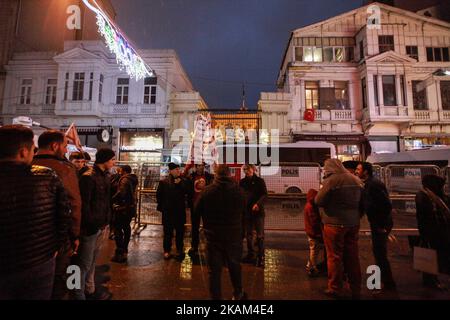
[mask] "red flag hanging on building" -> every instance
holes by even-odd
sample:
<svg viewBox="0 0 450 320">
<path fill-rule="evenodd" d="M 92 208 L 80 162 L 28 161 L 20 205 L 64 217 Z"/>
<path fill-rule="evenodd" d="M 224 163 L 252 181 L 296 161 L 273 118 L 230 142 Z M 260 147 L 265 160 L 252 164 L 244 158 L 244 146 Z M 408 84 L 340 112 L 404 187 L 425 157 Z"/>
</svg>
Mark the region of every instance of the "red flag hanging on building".
<svg viewBox="0 0 450 320">
<path fill-rule="evenodd" d="M 315 120 L 315 113 L 314 109 L 306 109 L 304 113 L 304 120 L 312 122 Z"/>
<path fill-rule="evenodd" d="M 72 123 L 68 129 L 65 134 L 68 139 L 70 143 L 74 144 L 77 148 L 78 150 L 82 152 L 82 147 L 81 142 L 74 123 Z"/>
</svg>

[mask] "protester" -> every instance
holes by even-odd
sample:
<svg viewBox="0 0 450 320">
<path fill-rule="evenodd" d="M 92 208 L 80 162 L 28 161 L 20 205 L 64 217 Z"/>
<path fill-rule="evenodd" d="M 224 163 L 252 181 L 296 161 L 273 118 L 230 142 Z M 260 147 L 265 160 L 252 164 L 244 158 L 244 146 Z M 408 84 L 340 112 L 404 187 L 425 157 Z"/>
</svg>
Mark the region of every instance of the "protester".
<svg viewBox="0 0 450 320">
<path fill-rule="evenodd" d="M 157 210 L 162 212 L 162 218 L 164 233 L 163 247 L 164 251 L 164 259 L 169 259 L 171 256 L 171 252 L 173 233 L 175 229 L 176 235 L 176 243 L 177 257 L 179 260 L 183 260 L 185 256 L 184 251 L 184 225 L 186 222 L 186 198 L 189 193 L 189 184 L 184 178 L 180 176 L 180 166 L 174 163 L 169 163 L 169 176 L 159 183 L 156 195 L 157 199 Z"/>
<path fill-rule="evenodd" d="M 78 152 L 72 152 L 69 157 L 69 161 L 75 166 L 78 171 L 79 171 L 83 168 L 84 168 L 86 163 L 84 157 L 82 153 L 77 151 Z"/>
<path fill-rule="evenodd" d="M 264 208 L 264 203 L 267 197 L 267 192 L 266 185 L 263 179 L 254 174 L 256 170 L 254 165 L 244 165 L 243 168 L 245 176 L 240 182 L 240 186 L 246 194 L 246 209 L 244 218 L 247 246 L 247 255 L 244 259 L 244 262 L 249 263 L 256 263 L 257 266 L 264 268 L 265 264 L 264 235 L 264 219 L 265 215 Z M 253 230 L 256 230 L 256 239 L 258 250 L 257 254 L 255 255 L 253 235 Z"/>
<path fill-rule="evenodd" d="M 338 159 L 329 159 L 325 161 L 324 170 L 324 178 L 323 185 L 315 198 L 315 203 L 324 209 L 324 214 L 322 218 L 324 225 L 324 240 L 327 253 L 328 277 L 328 289 L 324 292 L 328 295 L 337 298 L 342 297 L 344 272 L 347 274 L 353 299 L 359 299 L 361 288 L 361 274 L 358 247 L 358 240 L 360 220 L 360 201 L 362 190 L 362 183 L 360 179 L 347 171 Z"/>
<path fill-rule="evenodd" d="M 111 175 L 110 174 L 111 191 L 111 195 L 115 195 L 117 192 L 119 188 L 119 182 L 122 175 L 122 169 L 120 166 L 115 168 L 115 173 Z M 108 237 L 111 241 L 115 239 L 115 210 L 111 210 L 111 217 L 109 227 L 109 233 Z"/>
<path fill-rule="evenodd" d="M 130 225 L 132 218 L 136 216 L 136 188 L 138 184 L 138 177 L 132 173 L 131 167 L 127 165 L 122 166 L 120 171 L 121 175 L 119 180 L 117 189 L 112 198 L 114 217 L 115 215 L 114 226 L 115 233 L 114 238 L 116 242 L 116 249 L 115 254 L 111 261 L 115 262 L 122 263 L 127 261 L 128 247 L 131 235 L 131 227 Z"/>
<path fill-rule="evenodd" d="M 435 175 L 427 175 L 422 178 L 423 188 L 416 195 L 415 201 L 416 203 L 416 211 L 418 227 L 421 240 L 424 246 L 428 248 L 435 249 L 437 253 L 440 271 L 448 274 L 450 271 L 450 212 L 449 207 L 450 203 L 449 199 L 444 193 L 445 179 Z M 441 283 L 436 275 L 423 273 L 423 285 L 429 287 L 442 290 L 447 289 L 445 285 Z"/>
<path fill-rule="evenodd" d="M 71 227 L 70 203 L 62 182 L 52 169 L 35 165 L 31 166 L 34 154 L 33 131 L 20 125 L 7 125 L 0 128 L 0 195 L 0 300 L 47 300 L 51 299 L 55 274 L 55 258 L 59 252 L 64 252 L 64 247 L 68 240 Z"/>
<path fill-rule="evenodd" d="M 71 210 L 72 226 L 69 240 L 59 253 L 56 259 L 56 264 L 54 288 L 52 299 L 57 300 L 66 300 L 69 296 L 69 292 L 67 288 L 67 268 L 70 264 L 72 255 L 77 252 L 79 244 L 81 213 L 81 200 L 77 172 L 76 167 L 65 158 L 67 151 L 67 139 L 62 131 L 50 130 L 40 134 L 38 141 L 39 150 L 34 157 L 33 164 L 48 167 L 54 170 L 61 180 L 64 186 L 71 204 Z"/>
<path fill-rule="evenodd" d="M 348 160 L 343 162 L 342 163 L 345 169 L 352 174 L 356 174 L 356 170 L 359 163 L 361 162 L 353 160 L 352 160 Z"/>
<path fill-rule="evenodd" d="M 84 173 L 80 179 L 80 189 L 82 201 L 82 211 L 81 230 L 80 245 L 78 257 L 78 264 L 81 270 L 81 289 L 75 291 L 75 298 L 78 300 L 85 300 L 87 296 L 88 298 L 107 299 L 106 295 L 96 294 L 94 280 L 96 259 L 106 234 L 106 230 L 111 217 L 111 207 L 110 180 L 108 172 L 114 165 L 115 161 L 115 153 L 110 149 L 105 148 L 97 150 L 96 159 L 94 166 Z"/>
<path fill-rule="evenodd" d="M 207 246 L 207 258 L 209 270 L 209 285 L 211 298 L 215 300 L 222 300 L 221 279 L 222 269 L 225 264 L 228 268 L 233 288 L 233 300 L 247 300 L 247 295 L 242 288 L 242 278 L 240 261 L 242 254 L 242 240 L 241 235 L 242 221 L 242 217 L 244 209 L 244 198 L 238 185 L 230 176 L 230 169 L 225 165 L 219 165 L 215 171 L 216 175 L 213 183 L 205 188 L 204 192 L 199 197 L 196 209 L 203 220 L 203 226 L 206 238 Z"/>
<path fill-rule="evenodd" d="M 322 232 L 323 227 L 318 207 L 314 204 L 314 199 L 318 192 L 316 189 L 310 189 L 307 194 L 306 199 L 307 202 L 304 208 L 304 212 L 305 230 L 308 237 L 309 247 L 309 259 L 306 267 L 309 277 L 317 277 L 326 267 L 326 261 L 321 256 L 324 252 L 324 244 Z"/>
<path fill-rule="evenodd" d="M 367 216 L 370 224 L 372 240 L 372 249 L 377 266 L 381 268 L 381 279 L 383 287 L 382 289 L 387 291 L 396 289 L 396 285 L 392 273 L 390 264 L 388 258 L 387 248 L 389 235 L 393 227 L 392 206 L 386 186 L 379 180 L 373 176 L 373 168 L 370 163 L 364 162 L 357 165 L 356 174 L 364 183 L 364 189 L 362 195 L 362 210 Z"/>
<path fill-rule="evenodd" d="M 205 171 L 205 164 L 204 163 L 200 164 L 195 164 L 195 171 L 190 175 L 191 190 L 190 195 L 191 195 L 189 203 L 190 204 L 191 220 L 191 227 L 192 225 L 191 234 L 192 235 L 191 242 L 191 247 L 188 253 L 192 256 L 198 255 L 199 239 L 199 234 L 200 222 L 201 218 L 199 214 L 195 211 L 195 204 L 204 188 L 212 182 L 214 177 L 209 173 Z"/>
</svg>

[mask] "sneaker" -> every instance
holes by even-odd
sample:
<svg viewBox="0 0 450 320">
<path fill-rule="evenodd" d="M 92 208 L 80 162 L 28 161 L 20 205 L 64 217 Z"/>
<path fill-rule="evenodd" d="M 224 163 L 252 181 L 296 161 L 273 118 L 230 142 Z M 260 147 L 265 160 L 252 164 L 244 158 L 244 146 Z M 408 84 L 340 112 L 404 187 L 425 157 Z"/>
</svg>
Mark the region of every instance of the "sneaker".
<svg viewBox="0 0 450 320">
<path fill-rule="evenodd" d="M 171 258 L 171 256 L 169 252 L 164 252 L 164 255 L 163 256 L 165 260 L 167 260 Z"/>
<path fill-rule="evenodd" d="M 320 272 L 317 267 L 307 268 L 307 273 L 308 277 L 312 278 L 316 278 L 317 277 L 320 275 Z"/>
<path fill-rule="evenodd" d="M 233 300 L 241 300 L 241 301 L 245 300 L 249 300 L 248 297 L 247 293 L 243 291 L 241 293 L 237 295 L 233 295 L 232 301 Z"/>
</svg>

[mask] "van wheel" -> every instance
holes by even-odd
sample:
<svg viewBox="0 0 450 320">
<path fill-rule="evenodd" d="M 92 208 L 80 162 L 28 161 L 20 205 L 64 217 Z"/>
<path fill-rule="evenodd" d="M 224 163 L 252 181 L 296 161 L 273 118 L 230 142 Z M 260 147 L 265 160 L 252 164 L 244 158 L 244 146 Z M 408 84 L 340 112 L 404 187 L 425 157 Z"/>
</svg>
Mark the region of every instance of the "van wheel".
<svg viewBox="0 0 450 320">
<path fill-rule="evenodd" d="M 293 194 L 300 194 L 303 192 L 297 187 L 289 187 L 286 191 L 286 193 Z"/>
</svg>

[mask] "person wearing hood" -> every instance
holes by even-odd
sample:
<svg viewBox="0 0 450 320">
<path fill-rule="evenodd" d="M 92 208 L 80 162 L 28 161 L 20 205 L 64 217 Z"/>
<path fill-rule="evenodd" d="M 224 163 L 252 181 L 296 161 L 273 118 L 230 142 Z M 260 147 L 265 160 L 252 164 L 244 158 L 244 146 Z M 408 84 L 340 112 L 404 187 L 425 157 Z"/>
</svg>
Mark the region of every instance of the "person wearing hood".
<svg viewBox="0 0 450 320">
<path fill-rule="evenodd" d="M 223 164 L 218 166 L 215 171 L 215 178 L 212 184 L 206 187 L 200 195 L 196 205 L 196 209 L 203 221 L 203 227 L 206 238 L 207 252 L 207 259 L 209 270 L 209 283 L 210 295 L 213 300 L 218 300 L 222 299 L 221 285 L 221 277 L 222 269 L 225 264 L 228 268 L 234 291 L 233 296 L 233 300 L 245 300 L 247 296 L 242 287 L 242 278 L 240 261 L 242 254 L 242 218 L 245 208 L 244 197 L 238 185 L 230 176 L 230 170 L 228 166 Z"/>
<path fill-rule="evenodd" d="M 450 203 L 449 199 L 444 193 L 445 179 L 436 175 L 427 175 L 422 178 L 423 188 L 416 195 L 415 201 L 416 203 L 416 211 L 419 233 L 422 241 L 425 246 L 436 250 L 440 269 L 439 271 L 448 273 L 450 269 Z M 439 289 L 447 289 L 444 285 L 440 283 L 437 276 L 431 274 L 423 273 L 423 286 Z"/>
<path fill-rule="evenodd" d="M 329 159 L 325 161 L 324 170 L 324 179 L 322 188 L 319 191 L 315 198 L 315 203 L 323 209 L 322 221 L 324 225 L 324 241 L 327 253 L 328 279 L 328 289 L 324 292 L 328 295 L 337 298 L 341 298 L 343 291 L 343 281 L 344 273 L 347 274 L 353 299 L 359 299 L 361 288 L 361 274 L 358 245 L 358 240 L 360 221 L 360 205 L 362 190 L 362 183 L 360 179 L 347 171 L 338 159 Z"/>
<path fill-rule="evenodd" d="M 116 251 L 111 261 L 121 263 L 126 262 L 128 253 L 128 246 L 131 236 L 131 229 L 130 225 L 131 221 L 136 215 L 136 188 L 138 184 L 138 177 L 132 173 L 132 168 L 128 165 L 121 166 L 119 181 L 118 179 L 117 189 L 112 197 L 113 211 L 115 220 L 114 221 L 114 237 L 116 244 Z"/>
<path fill-rule="evenodd" d="M 326 259 L 321 259 L 320 255 L 324 250 L 324 245 L 322 231 L 323 227 L 318 206 L 314 203 L 314 199 L 318 192 L 316 189 L 310 189 L 307 194 L 306 199 L 307 202 L 304 208 L 305 231 L 308 237 L 310 251 L 309 258 L 306 268 L 309 277 L 317 277 L 326 267 Z"/>
</svg>

